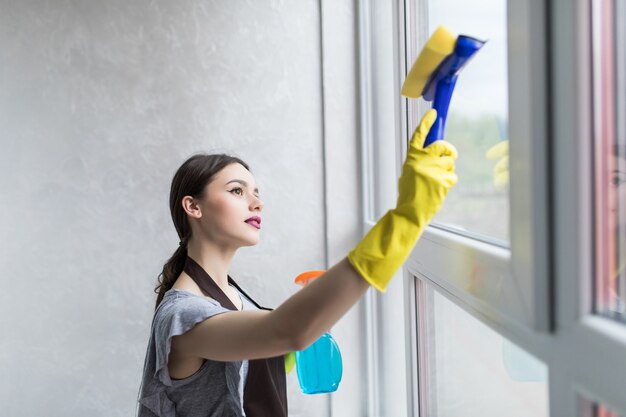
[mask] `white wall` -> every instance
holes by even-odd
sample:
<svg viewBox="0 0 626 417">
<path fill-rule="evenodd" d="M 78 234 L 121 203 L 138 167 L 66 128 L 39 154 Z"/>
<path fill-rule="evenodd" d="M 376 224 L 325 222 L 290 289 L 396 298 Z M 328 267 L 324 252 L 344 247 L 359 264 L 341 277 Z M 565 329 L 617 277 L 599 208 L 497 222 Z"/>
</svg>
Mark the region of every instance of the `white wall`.
<svg viewBox="0 0 626 417">
<path fill-rule="evenodd" d="M 154 303 L 153 288 L 161 266 L 179 242 L 169 217 L 167 200 L 171 176 L 185 158 L 198 151 L 226 151 L 249 161 L 265 202 L 262 244 L 240 251 L 231 274 L 261 302 L 273 307 L 297 289 L 291 281 L 300 271 L 323 267 L 326 260 L 337 261 L 358 236 L 355 81 L 355 54 L 346 54 L 354 43 L 354 4 L 346 1 L 326 7 L 337 7 L 341 18 L 323 26 L 327 42 L 335 46 L 322 74 L 320 4 L 316 1 L 147 1 L 0 1 L 0 269 L 0 402 L 3 416 L 127 416 L 133 413 Z M 343 385 L 332 401 L 359 416 L 360 321 L 358 308 L 338 326 L 337 337 L 346 358 L 345 378 L 353 385 Z M 291 416 L 325 416 L 330 404 L 327 396 L 302 396 L 293 375 L 289 376 Z M 335 110 L 324 118 L 324 102 Z M 322 100 L 322 79 L 328 87 Z M 348 397 L 348 405 L 341 405 L 341 395 Z"/>
</svg>

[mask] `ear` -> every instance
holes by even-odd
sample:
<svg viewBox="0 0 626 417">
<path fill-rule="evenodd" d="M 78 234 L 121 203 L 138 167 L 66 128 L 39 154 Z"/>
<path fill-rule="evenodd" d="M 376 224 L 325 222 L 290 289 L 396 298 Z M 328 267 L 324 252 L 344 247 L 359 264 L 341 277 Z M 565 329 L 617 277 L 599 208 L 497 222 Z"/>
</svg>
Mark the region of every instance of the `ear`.
<svg viewBox="0 0 626 417">
<path fill-rule="evenodd" d="M 181 203 L 183 208 L 187 215 L 192 218 L 196 218 L 198 219 L 202 217 L 202 213 L 200 208 L 194 198 L 190 196 L 186 196 L 182 198 Z"/>
</svg>

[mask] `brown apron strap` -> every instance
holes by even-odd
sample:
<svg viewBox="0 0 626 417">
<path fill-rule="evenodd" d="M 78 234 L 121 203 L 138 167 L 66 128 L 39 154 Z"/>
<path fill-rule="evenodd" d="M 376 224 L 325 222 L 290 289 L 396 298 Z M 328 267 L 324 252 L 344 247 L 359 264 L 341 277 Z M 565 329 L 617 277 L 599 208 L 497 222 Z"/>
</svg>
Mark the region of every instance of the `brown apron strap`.
<svg viewBox="0 0 626 417">
<path fill-rule="evenodd" d="M 220 303 L 222 307 L 232 310 L 238 310 L 232 302 L 203 268 L 190 257 L 187 257 L 184 267 L 184 272 L 188 274 L 200 288 L 204 295 L 212 298 Z"/>
<path fill-rule="evenodd" d="M 244 402 L 243 406 L 247 417 L 287 417 L 287 407 L 286 380 L 283 356 L 265 359 L 249 360 L 248 374 L 244 392 Z M 201 266 L 190 257 L 187 257 L 184 270 L 196 283 L 204 294 L 216 300 L 225 308 L 232 310 L 238 310 L 232 302 Z M 228 277 L 229 282 L 260 309 L 270 310 L 259 305 L 238 286 L 232 278 Z"/>
</svg>

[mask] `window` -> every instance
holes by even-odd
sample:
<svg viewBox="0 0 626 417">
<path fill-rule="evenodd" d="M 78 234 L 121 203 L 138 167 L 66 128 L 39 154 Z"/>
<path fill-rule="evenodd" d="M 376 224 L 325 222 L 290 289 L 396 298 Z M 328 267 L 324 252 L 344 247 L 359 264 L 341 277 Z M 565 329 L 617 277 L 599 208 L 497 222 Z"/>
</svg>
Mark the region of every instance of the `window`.
<svg viewBox="0 0 626 417">
<path fill-rule="evenodd" d="M 501 0 L 462 1 L 444 0 L 428 2 L 428 26 L 431 31 L 442 24 L 457 35 L 463 34 L 487 41 L 461 72 L 450 105 L 446 126 L 446 139 L 458 148 L 460 156 L 456 167 L 460 182 L 450 193 L 444 206 L 433 221 L 462 232 L 480 235 L 484 238 L 500 241 L 504 245 L 508 245 L 509 230 L 508 183 L 501 180 L 497 184 L 493 169 L 506 155 L 490 161 L 487 157 L 488 151 L 508 139 L 507 50 L 506 2 Z"/>
<path fill-rule="evenodd" d="M 487 308 L 526 327 L 545 331 L 550 327 L 549 296 L 548 210 L 547 169 L 547 120 L 545 32 L 537 29 L 527 30 L 529 26 L 541 25 L 541 20 L 528 14 L 540 10 L 540 5 L 499 0 L 485 0 L 470 2 L 459 0 L 415 0 L 407 2 L 406 62 L 412 64 L 434 28 L 442 24 L 455 33 L 486 39 L 487 43 L 476 54 L 460 74 L 450 105 L 446 133 L 447 139 L 458 147 L 460 155 L 457 164 L 459 183 L 450 193 L 442 209 L 419 242 L 411 260 L 428 279 L 452 292 L 462 300 L 479 308 Z M 510 185 L 495 186 L 493 171 L 496 161 L 487 160 L 486 154 L 492 147 L 506 141 L 512 154 L 521 162 L 510 166 Z M 420 100 L 417 105 L 409 101 L 407 105 L 407 137 L 419 121 L 420 115 L 430 104 Z M 508 222 L 514 215 L 516 222 Z M 453 258 L 456 262 L 442 262 Z"/>
<path fill-rule="evenodd" d="M 410 134 L 429 105 L 422 101 L 400 99 L 398 88 L 435 25 L 443 24 L 456 33 L 502 41 L 501 58 L 490 57 L 487 49 L 481 50 L 461 73 L 448 118 L 447 139 L 483 167 L 457 165 L 461 182 L 447 200 L 445 208 L 423 234 L 406 263 L 403 282 L 396 278 L 385 295 L 374 294 L 367 303 L 369 392 L 379 394 L 368 408 L 370 415 L 447 416 L 474 414 L 484 390 L 497 393 L 494 400 L 483 397 L 486 412 L 504 415 L 497 400 L 505 397 L 526 415 L 605 417 L 626 416 L 626 396 L 622 395 L 626 372 L 626 331 L 621 314 L 626 284 L 621 268 L 626 235 L 618 226 L 626 215 L 626 202 L 609 167 L 619 165 L 612 155 L 624 156 L 626 121 L 625 2 L 618 0 L 559 2 L 527 0 L 494 1 L 482 0 L 410 0 L 390 3 L 398 7 L 397 20 L 381 41 L 373 29 L 372 45 L 380 42 L 385 59 L 371 59 L 370 74 L 386 78 L 371 84 L 390 95 L 372 95 L 369 103 L 385 103 L 377 109 L 363 107 L 363 131 L 376 126 L 378 134 L 367 139 L 388 151 L 385 139 L 395 136 L 398 154 L 393 165 L 382 152 L 370 152 L 362 160 L 373 178 L 363 195 L 381 197 L 380 189 L 393 188 Z M 509 139 L 511 180 L 507 189 L 495 190 L 490 171 L 495 162 L 484 159 L 484 153 L 491 144 Z M 499 85 L 493 92 L 508 104 L 491 108 L 468 90 L 480 85 L 482 76 Z M 482 129 L 467 124 L 477 113 L 493 119 L 495 125 Z M 497 67 L 503 58 L 507 65 L 498 79 L 480 64 L 487 59 Z M 481 224 L 484 218 L 467 213 L 479 199 L 492 224 Z M 396 53 L 396 74 L 380 69 Z M 378 1 L 360 0 L 359 5 L 382 7 Z M 394 14 L 371 13 L 376 22 Z M 410 372 L 404 394 L 403 370 Z M 476 109 L 463 101 L 473 95 Z M 461 137 L 461 132 L 472 130 L 473 137 Z M 586 406 L 579 398 L 593 398 Z M 485 194 L 493 198 L 488 209 Z M 382 200 L 381 208 L 389 205 L 389 199 Z M 490 24 L 507 30 L 489 29 Z M 497 126 L 500 115 L 504 129 Z M 388 47 L 392 38 L 396 49 Z M 481 350 L 491 354 L 481 358 Z"/>
<path fill-rule="evenodd" d="M 526 382 L 526 389 L 536 383 L 535 399 L 542 409 L 530 411 L 526 415 L 574 416 L 584 411 L 576 398 L 588 394 L 612 407 L 595 406 L 594 416 L 615 417 L 626 410 L 622 387 L 626 373 L 626 330 L 622 324 L 601 316 L 620 319 L 625 282 L 620 275 L 626 234 L 619 226 L 622 217 L 626 218 L 626 197 L 610 174 L 620 174 L 619 163 L 613 158 L 626 143 L 625 53 L 624 26 L 626 18 L 624 1 L 541 2 L 518 0 L 499 3 L 506 8 L 506 45 L 508 113 L 506 139 L 510 139 L 509 230 L 508 245 L 499 244 L 493 231 L 485 234 L 479 223 L 451 226 L 444 214 L 423 236 L 406 265 L 416 288 L 426 288 L 436 296 L 416 298 L 418 360 L 416 368 L 420 406 L 415 408 L 435 416 L 454 416 L 456 403 L 470 415 L 479 393 L 469 397 L 455 389 L 454 377 L 473 381 L 475 385 L 499 394 L 484 406 L 497 408 L 499 396 L 510 396 L 509 401 L 522 404 L 526 393 L 517 389 L 514 381 L 492 388 L 480 376 L 494 367 L 453 351 L 456 321 L 463 321 L 465 329 L 473 329 L 461 343 L 469 349 L 484 342 L 486 351 L 500 345 L 499 354 L 507 375 L 516 375 L 515 357 L 531 361 L 521 369 L 542 369 L 550 380 Z M 481 7 L 490 7 L 489 13 L 499 6 L 485 1 L 417 0 L 411 2 L 415 20 L 406 26 L 409 33 L 424 24 L 437 25 L 445 19 L 482 22 Z M 462 93 L 463 76 L 479 63 L 480 51 L 463 72 L 451 108 L 449 126 L 453 126 L 454 100 Z M 488 326 L 482 333 L 470 318 Z M 409 126 L 419 119 L 408 111 Z M 451 355 L 456 359 L 438 361 L 437 356 Z M 458 171 L 461 182 L 464 166 L 459 161 Z M 422 44 L 428 38 L 423 33 L 416 37 Z M 466 338 L 485 334 L 473 343 Z M 447 316 L 446 328 L 437 316 Z M 406 48 L 415 55 L 421 48 Z M 464 193 L 460 182 L 457 198 Z M 433 22 L 438 12 L 442 21 Z"/>
<path fill-rule="evenodd" d="M 419 309 L 420 325 L 418 336 L 420 347 L 425 353 L 421 389 L 423 400 L 421 406 L 422 415 L 442 417 L 461 417 L 477 415 L 488 417 L 508 416 L 513 417 L 532 416 L 537 417 L 548 416 L 547 369 L 544 364 L 476 319 L 428 285 L 418 281 L 417 290 L 418 304 L 426 308 Z"/>
</svg>

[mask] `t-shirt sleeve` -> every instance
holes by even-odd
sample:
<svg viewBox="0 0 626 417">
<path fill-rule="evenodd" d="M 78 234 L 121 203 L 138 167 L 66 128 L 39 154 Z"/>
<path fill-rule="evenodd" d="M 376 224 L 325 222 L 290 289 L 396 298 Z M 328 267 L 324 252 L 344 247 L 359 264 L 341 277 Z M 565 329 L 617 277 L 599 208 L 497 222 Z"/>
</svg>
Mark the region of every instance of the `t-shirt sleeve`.
<svg viewBox="0 0 626 417">
<path fill-rule="evenodd" d="M 215 315 L 230 311 L 221 306 L 218 302 L 208 298 L 186 295 L 176 294 L 170 298 L 160 306 L 155 316 L 153 325 L 155 350 L 156 357 L 155 364 L 155 375 L 164 385 L 171 386 L 172 384 L 168 368 L 168 359 L 171 348 L 171 339 L 175 336 L 181 335 L 192 329 L 195 325 Z"/>
</svg>

